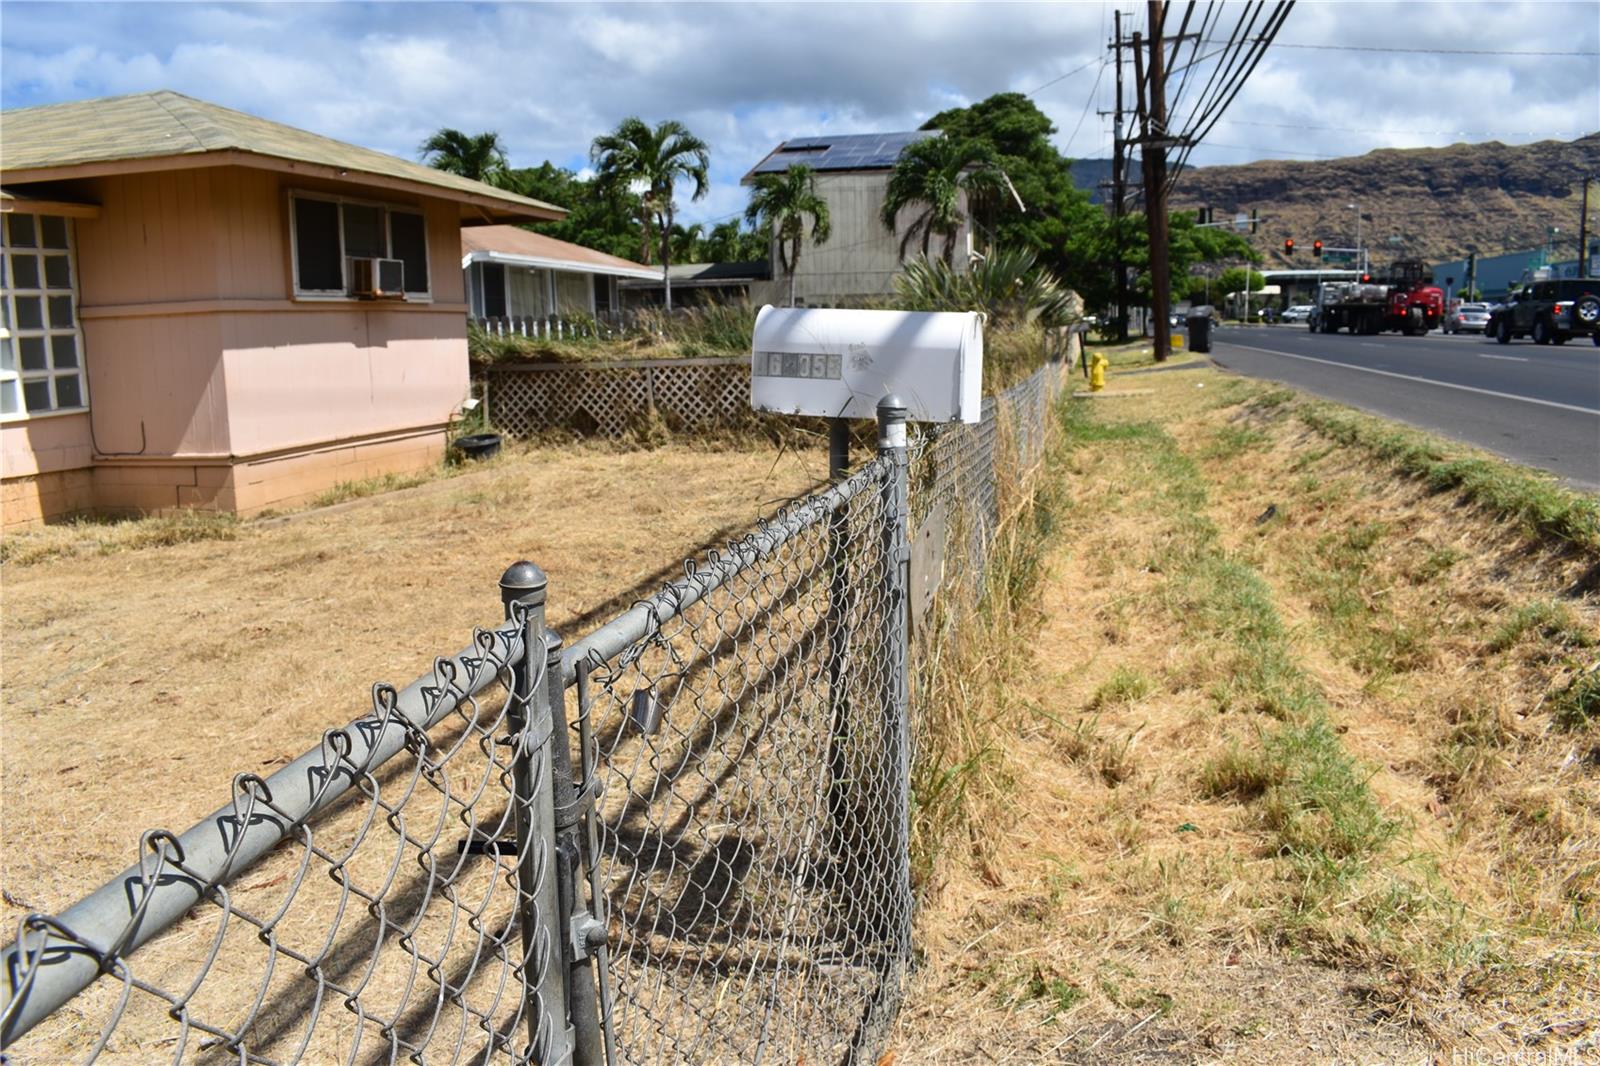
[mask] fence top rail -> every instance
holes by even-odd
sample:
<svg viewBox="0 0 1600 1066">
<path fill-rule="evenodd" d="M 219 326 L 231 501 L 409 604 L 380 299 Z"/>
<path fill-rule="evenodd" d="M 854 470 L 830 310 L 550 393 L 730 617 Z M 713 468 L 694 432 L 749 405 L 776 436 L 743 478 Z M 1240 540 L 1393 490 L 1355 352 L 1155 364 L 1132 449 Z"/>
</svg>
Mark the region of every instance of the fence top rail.
<svg viewBox="0 0 1600 1066">
<path fill-rule="evenodd" d="M 654 359 L 554 362 L 498 362 L 484 365 L 483 369 L 490 374 L 537 372 L 554 372 L 576 370 L 652 369 L 690 366 L 694 367 L 750 365 L 750 355 L 726 357 L 700 357 L 676 359 Z"/>
<path fill-rule="evenodd" d="M 822 521 L 871 487 L 881 467 L 875 461 L 845 480 L 782 511 L 740 539 L 730 542 L 723 551 L 710 553 L 703 565 L 686 564 L 687 574 L 565 649 L 562 659 L 562 684 L 573 685 L 580 663 L 594 666 L 610 661 L 754 564 L 776 552 L 787 542 Z"/>
<path fill-rule="evenodd" d="M 8 1046 L 94 981 L 103 972 L 176 922 L 218 885 L 235 879 L 297 828 L 331 805 L 361 778 L 404 750 L 411 735 L 431 729 L 459 706 L 495 683 L 502 671 L 522 660 L 524 651 L 520 626 L 511 621 L 493 629 L 478 629 L 472 643 L 452 656 L 437 658 L 433 669 L 398 691 L 387 685 L 373 686 L 374 711 L 340 728 L 327 730 L 317 745 L 265 779 L 249 773 L 236 775 L 230 801 L 180 835 L 157 829 L 143 835 L 139 861 L 57 916 L 28 915 L 21 920 L 18 938 L 0 952 L 4 1000 L 0 1008 L 0 1046 Z"/>
</svg>

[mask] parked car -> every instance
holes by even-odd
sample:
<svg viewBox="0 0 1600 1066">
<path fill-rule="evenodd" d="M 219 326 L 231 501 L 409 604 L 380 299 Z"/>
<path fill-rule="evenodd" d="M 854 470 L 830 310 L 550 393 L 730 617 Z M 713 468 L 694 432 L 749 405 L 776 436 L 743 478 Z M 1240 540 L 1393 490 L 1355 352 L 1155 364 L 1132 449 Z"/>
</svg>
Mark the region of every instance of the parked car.
<svg viewBox="0 0 1600 1066">
<path fill-rule="evenodd" d="M 1480 332 L 1485 332 L 1490 319 L 1491 305 L 1483 302 L 1462 302 L 1453 310 L 1447 312 L 1443 320 L 1442 329 L 1446 334 Z"/>
<path fill-rule="evenodd" d="M 1506 302 L 1492 311 L 1487 330 L 1500 344 L 1508 344 L 1514 337 L 1529 336 L 1538 344 L 1563 344 L 1573 336 L 1589 335 L 1596 346 L 1600 346 L 1600 278 L 1582 278 L 1538 281 L 1523 286 L 1513 292 Z"/>
<path fill-rule="evenodd" d="M 1281 320 L 1286 323 L 1300 323 L 1308 321 L 1313 309 L 1311 305 L 1294 305 L 1287 308 L 1281 316 Z"/>
</svg>

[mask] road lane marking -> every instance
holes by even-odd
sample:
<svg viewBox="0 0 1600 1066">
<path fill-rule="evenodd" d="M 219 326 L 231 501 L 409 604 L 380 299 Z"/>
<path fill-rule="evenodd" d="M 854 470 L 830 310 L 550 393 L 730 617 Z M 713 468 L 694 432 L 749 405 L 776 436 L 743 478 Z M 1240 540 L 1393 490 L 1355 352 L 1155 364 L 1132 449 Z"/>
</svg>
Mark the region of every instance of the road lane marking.
<svg viewBox="0 0 1600 1066">
<path fill-rule="evenodd" d="M 1341 362 L 1235 343 L 1230 341 L 1222 341 L 1234 347 L 1350 370 L 1363 372 L 1483 395 L 1591 415 L 1600 415 L 1600 409 L 1578 406 L 1475 387 L 1439 381 L 1422 377 L 1355 365 Z"/>
<path fill-rule="evenodd" d="M 1505 361 L 1526 362 L 1530 361 L 1528 357 L 1521 357 L 1498 355 L 1481 353 L 1477 356 L 1481 358 L 1499 360 Z"/>
</svg>

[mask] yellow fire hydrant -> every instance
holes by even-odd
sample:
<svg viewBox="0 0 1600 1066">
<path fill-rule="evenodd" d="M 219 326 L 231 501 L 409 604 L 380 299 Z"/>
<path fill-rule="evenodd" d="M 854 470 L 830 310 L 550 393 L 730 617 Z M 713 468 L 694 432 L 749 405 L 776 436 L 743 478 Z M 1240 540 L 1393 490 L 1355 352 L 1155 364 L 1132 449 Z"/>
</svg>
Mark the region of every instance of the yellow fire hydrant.
<svg viewBox="0 0 1600 1066">
<path fill-rule="evenodd" d="M 1090 365 L 1090 391 L 1102 391 L 1105 386 L 1105 372 L 1109 362 L 1103 353 L 1094 353 Z"/>
</svg>

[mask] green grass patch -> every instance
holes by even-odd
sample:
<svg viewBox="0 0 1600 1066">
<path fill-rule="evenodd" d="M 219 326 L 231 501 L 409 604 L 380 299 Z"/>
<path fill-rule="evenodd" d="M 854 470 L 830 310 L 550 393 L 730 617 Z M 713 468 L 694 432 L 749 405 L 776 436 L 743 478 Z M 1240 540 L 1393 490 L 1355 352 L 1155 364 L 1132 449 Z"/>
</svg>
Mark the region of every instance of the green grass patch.
<svg viewBox="0 0 1600 1066">
<path fill-rule="evenodd" d="M 1149 694 L 1153 687 L 1151 680 L 1139 671 L 1119 665 L 1107 679 L 1099 685 L 1089 701 L 1090 710 L 1117 704 L 1130 704 Z"/>
<path fill-rule="evenodd" d="M 435 471 L 407 474 L 391 473 L 364 479 L 340 482 L 312 499 L 310 507 L 324 507 L 366 497 L 418 486 L 435 479 L 439 473 Z"/>
<path fill-rule="evenodd" d="M 124 551 L 210 541 L 232 541 L 241 535 L 242 521 L 234 514 L 182 509 L 171 514 L 125 518 L 86 517 L 36 528 L 8 532 L 0 542 L 0 563 L 21 566 L 31 565 L 48 560 L 86 554 L 106 555 Z"/>
<path fill-rule="evenodd" d="M 1524 605 L 1514 610 L 1496 629 L 1488 639 L 1487 645 L 1489 652 L 1502 652 L 1530 637 L 1567 649 L 1582 649 L 1594 646 L 1595 641 L 1569 606 L 1558 601 L 1544 600 Z"/>
<path fill-rule="evenodd" d="M 1233 798 L 1255 810 L 1274 854 L 1282 861 L 1289 907 L 1286 928 L 1343 922 L 1339 910 L 1362 896 L 1372 871 L 1402 827 L 1386 816 L 1368 784 L 1369 771 L 1346 750 L 1329 718 L 1325 694 L 1297 661 L 1290 634 L 1277 610 L 1271 587 L 1243 558 L 1228 551 L 1205 511 L 1208 493 L 1198 466 L 1160 426 L 1150 423 L 1102 423 L 1090 405 L 1079 405 L 1069 412 L 1068 438 L 1077 448 L 1114 448 L 1127 471 L 1128 494 L 1148 493 L 1149 522 L 1159 530 L 1161 547 L 1155 567 L 1167 576 L 1159 598 L 1191 642 L 1210 648 L 1219 665 L 1211 692 L 1218 712 L 1258 712 L 1278 721 L 1256 727 L 1253 742 L 1235 742 L 1202 767 L 1198 784 L 1204 795 Z M 1327 552 L 1355 570 L 1385 537 L 1385 527 L 1371 523 L 1328 543 Z M 1224 438 L 1228 448 L 1254 446 L 1256 430 L 1238 429 Z M 1127 683 L 1115 676 L 1101 688 L 1109 696 Z"/>
<path fill-rule="evenodd" d="M 1453 491 L 1497 514 L 1519 521 L 1532 533 L 1572 544 L 1586 552 L 1600 555 L 1600 498 L 1565 489 L 1548 476 L 1493 458 L 1463 454 L 1458 447 L 1425 433 L 1318 402 L 1305 402 L 1296 408 L 1297 417 L 1321 434 L 1346 446 L 1357 447 L 1393 464 L 1400 472 L 1423 481 L 1435 491 Z"/>
</svg>

